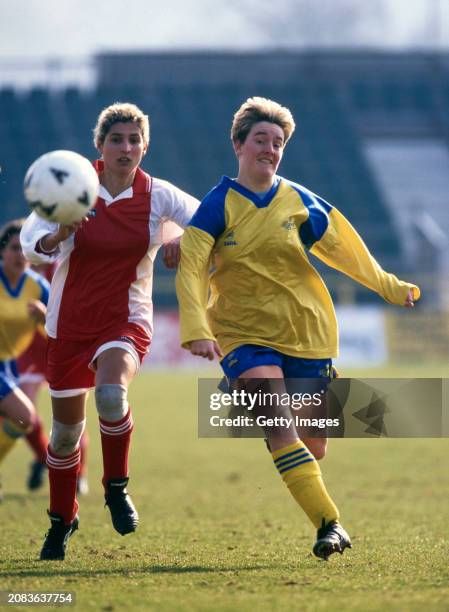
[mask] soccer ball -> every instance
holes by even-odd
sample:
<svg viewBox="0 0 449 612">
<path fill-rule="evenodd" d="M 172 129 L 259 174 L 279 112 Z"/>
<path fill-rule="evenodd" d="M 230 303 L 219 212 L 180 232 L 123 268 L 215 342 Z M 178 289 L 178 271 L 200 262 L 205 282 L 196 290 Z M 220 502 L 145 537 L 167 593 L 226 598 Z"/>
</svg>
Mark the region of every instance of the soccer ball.
<svg viewBox="0 0 449 612">
<path fill-rule="evenodd" d="M 25 197 L 31 209 L 38 215 L 47 220 L 62 224 L 69 224 L 81 220 L 94 205 L 98 195 L 99 182 L 97 174 L 93 166 L 87 159 L 75 152 L 62 150 L 58 150 L 43 155 L 36 160 L 27 171 L 24 182 L 24 191 Z"/>
</svg>

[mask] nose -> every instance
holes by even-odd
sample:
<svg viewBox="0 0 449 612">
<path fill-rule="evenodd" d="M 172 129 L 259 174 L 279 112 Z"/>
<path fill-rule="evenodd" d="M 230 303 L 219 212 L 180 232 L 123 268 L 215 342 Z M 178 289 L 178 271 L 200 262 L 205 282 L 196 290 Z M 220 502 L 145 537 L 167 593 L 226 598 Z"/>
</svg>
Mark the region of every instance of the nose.
<svg viewBox="0 0 449 612">
<path fill-rule="evenodd" d="M 131 151 L 131 143 L 126 140 L 125 139 L 122 143 L 122 148 L 123 152 L 127 152 Z"/>
</svg>

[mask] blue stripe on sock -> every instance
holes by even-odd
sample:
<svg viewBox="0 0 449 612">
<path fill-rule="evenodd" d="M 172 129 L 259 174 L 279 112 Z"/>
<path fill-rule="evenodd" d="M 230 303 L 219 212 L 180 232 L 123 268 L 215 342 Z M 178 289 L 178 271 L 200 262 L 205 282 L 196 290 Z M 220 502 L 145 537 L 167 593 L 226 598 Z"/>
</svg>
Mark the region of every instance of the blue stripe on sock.
<svg viewBox="0 0 449 612">
<path fill-rule="evenodd" d="M 300 452 L 307 451 L 308 449 L 304 446 L 302 447 L 297 449 L 286 454 L 281 456 L 274 460 L 275 464 L 278 464 L 278 462 L 282 461 L 287 458 L 292 456 L 295 455 Z"/>
<path fill-rule="evenodd" d="M 311 456 L 309 452 L 305 450 L 303 452 L 297 455 L 279 463 L 275 466 L 279 469 L 293 462 L 306 457 L 310 457 Z"/>
<path fill-rule="evenodd" d="M 289 466 L 288 466 L 281 470 L 279 470 L 280 475 L 281 474 L 300 465 L 313 461 L 315 461 L 315 459 L 313 458 L 308 458 L 301 461 L 299 461 Z"/>
</svg>

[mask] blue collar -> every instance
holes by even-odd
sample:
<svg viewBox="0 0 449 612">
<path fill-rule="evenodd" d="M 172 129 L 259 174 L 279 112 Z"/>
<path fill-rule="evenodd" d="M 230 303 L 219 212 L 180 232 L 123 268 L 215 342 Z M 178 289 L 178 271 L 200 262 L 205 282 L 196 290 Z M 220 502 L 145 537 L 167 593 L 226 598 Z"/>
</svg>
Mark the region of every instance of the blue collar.
<svg viewBox="0 0 449 612">
<path fill-rule="evenodd" d="M 257 193 L 250 190 L 238 183 L 237 181 L 226 176 L 223 176 L 221 183 L 233 189 L 251 201 L 258 208 L 262 208 L 267 207 L 275 196 L 279 187 L 282 178 L 276 175 L 272 186 L 266 194 L 261 198 Z"/>
<path fill-rule="evenodd" d="M 6 276 L 3 271 L 3 267 L 0 265 L 0 280 L 3 284 L 8 294 L 12 297 L 17 298 L 20 294 L 27 277 L 27 274 L 25 273 L 22 275 L 15 289 L 12 289 L 8 280 Z"/>
</svg>

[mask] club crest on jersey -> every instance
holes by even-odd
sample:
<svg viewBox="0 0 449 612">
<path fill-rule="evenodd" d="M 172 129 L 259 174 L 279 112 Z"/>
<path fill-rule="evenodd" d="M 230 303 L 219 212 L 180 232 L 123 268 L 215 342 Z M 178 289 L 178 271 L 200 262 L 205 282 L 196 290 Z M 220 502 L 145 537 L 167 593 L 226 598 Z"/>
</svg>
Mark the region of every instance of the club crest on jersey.
<svg viewBox="0 0 449 612">
<path fill-rule="evenodd" d="M 234 230 L 231 230 L 225 235 L 224 240 L 224 246 L 237 246 L 238 244 L 234 239 Z"/>
<path fill-rule="evenodd" d="M 283 228 L 287 230 L 291 230 L 296 229 L 296 226 L 294 222 L 293 217 L 289 217 L 282 225 Z"/>
</svg>

